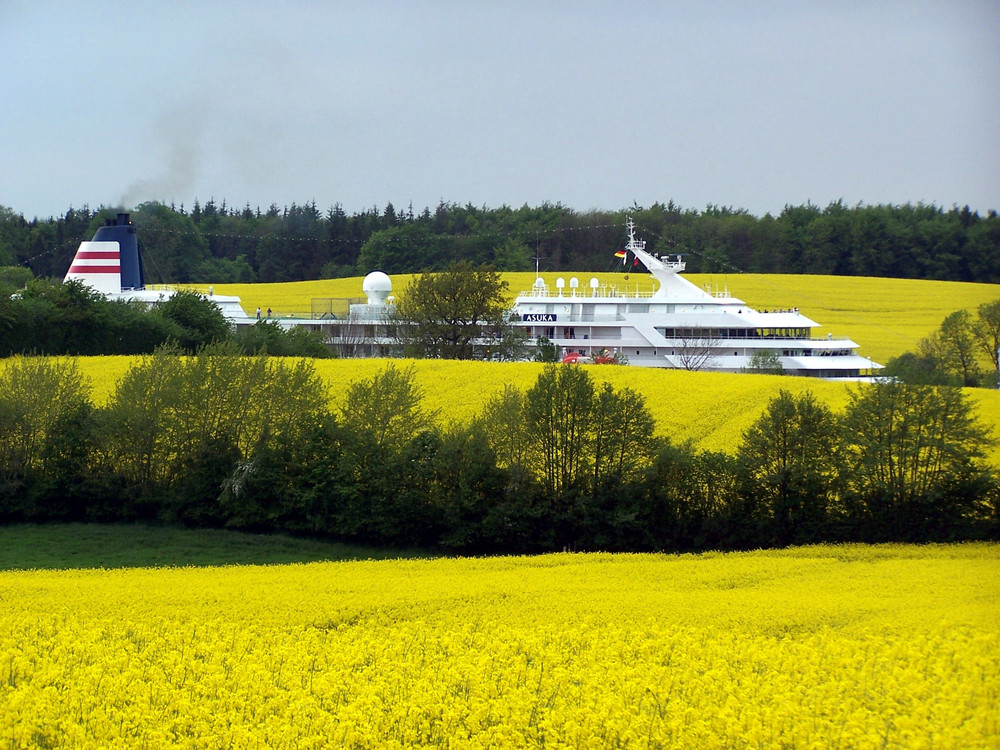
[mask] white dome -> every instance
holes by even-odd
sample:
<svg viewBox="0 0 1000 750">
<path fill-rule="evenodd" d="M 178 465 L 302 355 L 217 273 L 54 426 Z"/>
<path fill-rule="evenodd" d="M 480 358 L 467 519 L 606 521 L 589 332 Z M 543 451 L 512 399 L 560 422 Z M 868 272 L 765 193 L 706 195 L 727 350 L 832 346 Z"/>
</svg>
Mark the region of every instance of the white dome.
<svg viewBox="0 0 1000 750">
<path fill-rule="evenodd" d="M 369 305 L 385 305 L 387 297 L 392 290 L 392 284 L 388 275 L 380 271 L 373 271 L 366 276 L 363 282 L 363 290 L 367 296 Z"/>
</svg>

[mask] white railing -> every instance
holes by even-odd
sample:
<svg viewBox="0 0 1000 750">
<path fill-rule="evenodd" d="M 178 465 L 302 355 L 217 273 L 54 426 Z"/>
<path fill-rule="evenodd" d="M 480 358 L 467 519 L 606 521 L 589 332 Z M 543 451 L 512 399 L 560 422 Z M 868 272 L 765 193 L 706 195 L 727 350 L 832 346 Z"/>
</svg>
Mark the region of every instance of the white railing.
<svg viewBox="0 0 1000 750">
<path fill-rule="evenodd" d="M 518 299 L 536 298 L 541 299 L 583 300 L 596 299 L 650 299 L 655 295 L 654 291 L 626 291 L 621 292 L 615 287 L 603 287 L 591 290 L 571 290 L 568 294 L 563 290 L 552 290 L 547 287 L 537 287 L 530 290 L 521 292 L 517 295 Z"/>
</svg>

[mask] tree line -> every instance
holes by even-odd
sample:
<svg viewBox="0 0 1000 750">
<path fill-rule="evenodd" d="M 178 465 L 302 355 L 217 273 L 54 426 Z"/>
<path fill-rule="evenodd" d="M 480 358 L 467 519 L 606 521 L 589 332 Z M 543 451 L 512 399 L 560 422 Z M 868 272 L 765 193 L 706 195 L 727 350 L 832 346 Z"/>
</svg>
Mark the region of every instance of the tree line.
<svg viewBox="0 0 1000 750">
<path fill-rule="evenodd" d="M 362 275 L 377 269 L 392 274 L 442 269 L 458 260 L 491 265 L 502 271 L 529 271 L 537 264 L 544 271 L 607 271 L 617 267 L 612 253 L 622 246 L 625 215 L 631 215 L 654 253 L 685 254 L 689 271 L 856 275 L 1000 283 L 1000 218 L 993 209 L 984 216 L 966 206 L 948 209 L 924 204 L 847 206 L 843 204 L 788 206 L 779 214 L 757 217 L 739 209 L 711 206 L 699 210 L 661 203 L 618 211 L 576 212 L 560 204 L 491 208 L 442 202 L 434 209 L 397 211 L 391 203 L 349 215 L 338 204 L 322 212 L 314 202 L 266 209 L 238 208 L 210 201 L 190 207 L 145 203 L 133 210 L 150 283 L 289 281 Z M 80 240 L 85 240 L 118 209 L 82 207 L 53 218 L 28 220 L 10 208 L 0 207 L 0 265 L 28 267 L 36 277 L 63 277 Z"/>
<path fill-rule="evenodd" d="M 375 375 L 347 385 L 337 407 L 309 360 L 241 356 L 229 345 L 216 345 L 185 359 L 165 350 L 140 358 L 120 381 L 106 404 L 96 407 L 74 361 L 15 356 L 0 371 L 0 522 L 51 521 L 154 522 L 316 535 L 368 545 L 427 548 L 464 553 L 532 552 L 548 550 L 681 550 L 736 549 L 830 541 L 943 541 L 1000 537 L 1000 482 L 982 456 L 991 439 L 960 388 L 893 382 L 860 386 L 839 415 L 807 393 L 797 397 L 782 391 L 744 434 L 734 454 L 704 451 L 659 435 L 641 393 L 594 382 L 587 367 L 549 364 L 526 391 L 508 386 L 489 400 L 474 420 L 444 425 L 426 409 L 412 370 L 392 363 Z"/>
<path fill-rule="evenodd" d="M 150 307 L 142 303 L 107 299 L 104 295 L 77 280 L 64 283 L 53 279 L 35 278 L 17 268 L 0 268 L 0 357 L 23 354 L 66 355 L 124 355 L 147 354 L 168 345 L 180 353 L 192 353 L 207 345 L 231 342 L 244 354 L 267 353 L 280 356 L 327 357 L 330 351 L 316 332 L 299 327 L 284 329 L 274 322 L 265 320 L 235 330 L 212 301 L 194 292 L 179 291 Z"/>
<path fill-rule="evenodd" d="M 975 314 L 963 309 L 949 314 L 932 334 L 918 342 L 917 352 L 907 352 L 891 360 L 882 373 L 883 377 L 895 378 L 910 383 L 1000 388 L 1000 299 L 979 305 Z"/>
</svg>

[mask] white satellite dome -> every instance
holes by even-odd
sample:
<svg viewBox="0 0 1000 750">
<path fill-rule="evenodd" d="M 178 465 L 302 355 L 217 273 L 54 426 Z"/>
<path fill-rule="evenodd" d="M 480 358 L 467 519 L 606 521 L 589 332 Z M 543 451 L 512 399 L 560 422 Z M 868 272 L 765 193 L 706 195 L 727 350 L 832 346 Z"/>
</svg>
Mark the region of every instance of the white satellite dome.
<svg viewBox="0 0 1000 750">
<path fill-rule="evenodd" d="M 366 276 L 363 282 L 363 290 L 368 298 L 368 305 L 373 306 L 385 306 L 387 298 L 392 290 L 392 284 L 388 275 L 380 271 L 373 271 Z"/>
</svg>

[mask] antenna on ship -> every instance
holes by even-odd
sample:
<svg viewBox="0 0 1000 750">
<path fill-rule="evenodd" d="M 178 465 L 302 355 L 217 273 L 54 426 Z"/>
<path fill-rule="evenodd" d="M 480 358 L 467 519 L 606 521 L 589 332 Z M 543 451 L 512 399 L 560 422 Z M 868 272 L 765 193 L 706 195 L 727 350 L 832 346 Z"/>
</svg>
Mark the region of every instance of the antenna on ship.
<svg viewBox="0 0 1000 750">
<path fill-rule="evenodd" d="M 628 243 L 626 247 L 626 251 L 632 251 L 634 256 L 636 249 L 645 250 L 646 240 L 636 240 L 634 233 L 635 226 L 632 218 L 630 215 L 627 219 L 627 227 L 629 239 Z"/>
<path fill-rule="evenodd" d="M 635 228 L 634 222 L 631 216 L 627 216 L 626 226 L 628 234 L 628 242 L 625 249 L 626 257 L 626 270 L 623 278 L 627 281 L 629 277 L 629 265 L 627 261 L 628 253 L 632 252 L 632 265 L 636 264 L 637 256 L 635 250 L 644 250 L 646 243 L 644 240 L 636 240 L 634 232 Z"/>
</svg>

